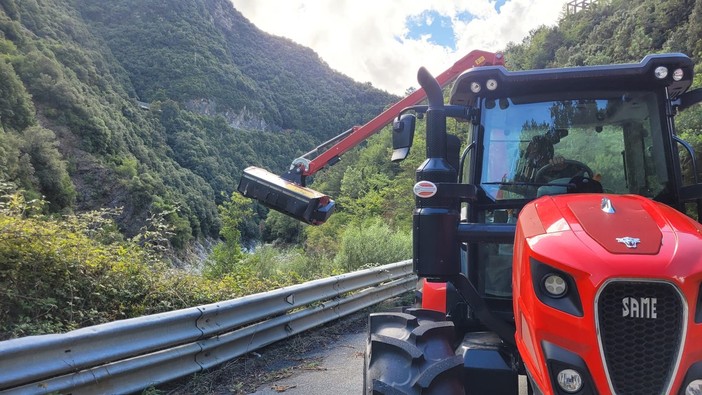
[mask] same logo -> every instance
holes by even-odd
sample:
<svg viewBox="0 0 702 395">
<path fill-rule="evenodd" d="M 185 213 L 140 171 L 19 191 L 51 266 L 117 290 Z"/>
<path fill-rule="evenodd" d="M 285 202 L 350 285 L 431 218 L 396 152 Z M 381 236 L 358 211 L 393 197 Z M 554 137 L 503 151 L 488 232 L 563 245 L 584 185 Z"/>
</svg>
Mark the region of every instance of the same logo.
<svg viewBox="0 0 702 395">
<path fill-rule="evenodd" d="M 624 297 L 622 300 L 622 317 L 649 319 L 657 319 L 657 298 L 642 297 L 638 298 L 632 297 Z"/>
</svg>

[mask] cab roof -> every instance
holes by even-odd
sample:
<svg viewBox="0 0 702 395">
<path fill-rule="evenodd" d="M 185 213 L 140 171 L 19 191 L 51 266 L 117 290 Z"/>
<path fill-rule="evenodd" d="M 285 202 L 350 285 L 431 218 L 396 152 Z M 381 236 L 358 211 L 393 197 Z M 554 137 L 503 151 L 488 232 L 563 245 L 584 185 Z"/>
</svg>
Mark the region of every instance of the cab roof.
<svg viewBox="0 0 702 395">
<path fill-rule="evenodd" d="M 640 63 L 559 68 L 517 71 L 509 71 L 502 66 L 475 67 L 461 74 L 455 82 L 451 92 L 450 104 L 472 106 L 477 97 L 498 98 L 525 95 L 559 95 L 565 92 L 615 90 L 655 90 L 667 87 L 670 99 L 674 99 L 686 91 L 691 86 L 693 75 L 693 61 L 687 56 L 680 53 L 647 55 Z M 656 77 L 656 69 L 662 66 L 667 69 L 667 75 L 662 78 Z M 673 78 L 674 74 L 678 77 L 681 71 L 682 76 L 677 80 Z"/>
</svg>

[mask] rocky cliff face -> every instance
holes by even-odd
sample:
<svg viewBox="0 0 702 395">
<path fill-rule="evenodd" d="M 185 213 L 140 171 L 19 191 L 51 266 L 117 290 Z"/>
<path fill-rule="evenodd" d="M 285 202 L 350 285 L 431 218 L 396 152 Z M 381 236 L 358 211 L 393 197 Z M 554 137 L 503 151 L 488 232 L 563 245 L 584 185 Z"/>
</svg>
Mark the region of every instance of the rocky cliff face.
<svg viewBox="0 0 702 395">
<path fill-rule="evenodd" d="M 191 99 L 184 103 L 186 109 L 194 112 L 208 116 L 222 116 L 230 127 L 237 129 L 243 129 L 257 131 L 266 131 L 279 130 L 281 127 L 272 127 L 260 115 L 253 112 L 245 106 L 238 111 L 227 109 L 220 109 L 217 104 L 216 100 L 210 100 L 203 98 L 199 99 Z"/>
</svg>

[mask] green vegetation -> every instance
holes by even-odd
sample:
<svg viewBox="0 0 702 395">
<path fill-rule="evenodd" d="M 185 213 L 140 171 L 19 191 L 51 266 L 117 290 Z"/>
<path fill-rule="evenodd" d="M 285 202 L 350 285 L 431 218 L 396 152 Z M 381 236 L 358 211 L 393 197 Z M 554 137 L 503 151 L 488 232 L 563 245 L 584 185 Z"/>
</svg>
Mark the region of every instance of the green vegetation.
<svg viewBox="0 0 702 395">
<path fill-rule="evenodd" d="M 633 3 L 623 0 L 599 0 L 591 9 L 568 16 L 562 19 L 557 27 L 542 27 L 534 31 L 519 44 L 511 44 L 507 47 L 505 58 L 510 68 L 517 69 L 544 68 L 614 63 L 637 62 L 649 53 L 666 52 L 683 52 L 696 59 L 700 56 L 699 32 L 702 27 L 700 17 L 702 6 L 699 1 L 679 0 L 656 1 L 646 0 Z"/>
<path fill-rule="evenodd" d="M 144 227 L 134 237 L 127 239 L 119 232 L 113 219 L 120 214 L 119 210 L 103 210 L 86 212 L 79 215 L 48 216 L 43 214 L 46 202 L 40 199 L 26 201 L 24 193 L 7 182 L 0 185 L 0 329 L 0 340 L 21 336 L 62 332 L 85 326 L 215 302 L 362 268 L 369 263 L 378 264 L 394 262 L 408 255 L 409 235 L 397 236 L 381 223 L 364 224 L 344 234 L 337 260 L 318 260 L 299 248 L 275 249 L 271 247 L 260 247 L 255 254 L 243 254 L 239 245 L 241 213 L 250 212 L 251 202 L 235 194 L 220 207 L 223 220 L 222 231 L 225 241 L 217 246 L 203 269 L 203 275 L 171 268 L 164 259 L 176 229 L 168 219 L 170 212 L 153 215 Z M 387 237 L 388 245 L 379 244 L 371 238 L 379 235 Z"/>
<path fill-rule="evenodd" d="M 217 245 L 205 265 L 203 272 L 206 278 L 217 279 L 231 275 L 250 274 L 279 283 L 294 282 L 301 282 L 394 262 L 409 258 L 411 254 L 411 237 L 408 231 L 396 231 L 377 219 L 359 219 L 351 220 L 349 216 L 343 213 L 333 216 L 330 222 L 321 227 L 303 227 L 297 222 L 293 222 L 281 214 L 271 213 L 264 226 L 269 229 L 269 237 L 273 234 L 281 236 L 274 240 L 277 245 L 268 244 L 258 247 L 253 253 L 243 254 L 239 241 L 241 236 L 239 226 L 253 215 L 253 202 L 235 193 L 220 208 L 220 214 L 223 222 L 222 231 L 224 242 Z M 291 235 L 293 244 L 285 242 Z"/>
<path fill-rule="evenodd" d="M 247 268 L 210 277 L 170 268 L 163 259 L 173 227 L 166 223 L 164 216 L 154 216 L 134 238 L 126 239 L 119 233 L 113 219 L 119 212 L 112 210 L 91 211 L 82 214 L 53 217 L 42 215 L 44 200 L 25 201 L 23 191 L 16 191 L 11 184 L 3 183 L 0 187 L 0 340 L 20 336 L 60 332 L 110 321 L 200 305 L 237 297 L 295 283 L 300 277 L 272 276 Z"/>
<path fill-rule="evenodd" d="M 185 306 L 190 302 L 207 299 L 182 282 L 198 283 L 198 277 L 192 276 L 170 277 L 158 258 L 155 248 L 147 248 L 145 245 L 158 246 L 153 234 L 124 242 L 109 217 L 109 211 L 91 212 L 78 216 L 70 215 L 54 219 L 40 215 L 44 201 L 25 201 L 23 194 L 12 190 L 12 184 L 0 184 L 4 190 L 0 202 L 0 301 L 1 339 L 32 334 L 64 331 L 87 325 Z M 144 248 L 139 246 L 139 239 L 143 241 Z"/>
</svg>

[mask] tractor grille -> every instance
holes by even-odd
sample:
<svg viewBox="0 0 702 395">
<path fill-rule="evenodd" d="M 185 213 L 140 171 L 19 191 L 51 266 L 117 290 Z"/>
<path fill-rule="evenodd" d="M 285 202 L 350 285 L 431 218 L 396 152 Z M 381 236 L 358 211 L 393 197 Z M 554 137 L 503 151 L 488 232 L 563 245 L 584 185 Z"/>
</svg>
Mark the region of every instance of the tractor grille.
<svg viewBox="0 0 702 395">
<path fill-rule="evenodd" d="M 607 284 L 600 294 L 597 301 L 597 313 L 604 362 L 615 393 L 620 395 L 637 394 L 665 394 L 675 371 L 679 352 L 683 338 L 685 307 L 679 293 L 672 284 L 661 282 L 631 281 L 615 281 Z"/>
</svg>

